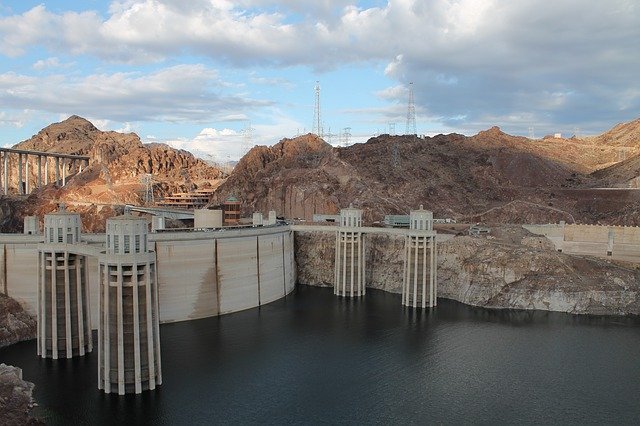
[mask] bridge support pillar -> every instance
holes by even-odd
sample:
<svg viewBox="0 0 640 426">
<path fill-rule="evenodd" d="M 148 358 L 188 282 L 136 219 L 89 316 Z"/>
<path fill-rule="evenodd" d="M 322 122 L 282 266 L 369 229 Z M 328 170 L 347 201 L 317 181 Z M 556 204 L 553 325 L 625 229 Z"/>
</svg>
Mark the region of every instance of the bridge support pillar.
<svg viewBox="0 0 640 426">
<path fill-rule="evenodd" d="M 39 190 L 42 186 L 42 156 L 38 155 L 37 158 L 37 187 Z"/>
<path fill-rule="evenodd" d="M 60 180 L 59 169 L 60 157 L 55 157 L 55 181 L 56 185 L 59 185 L 59 178 Z"/>
<path fill-rule="evenodd" d="M 24 182 L 25 193 L 27 196 L 30 192 L 29 177 L 29 159 L 28 154 L 25 154 L 25 184 Z"/>
<path fill-rule="evenodd" d="M 22 162 L 23 158 L 22 154 L 18 154 L 18 192 L 21 196 L 24 192 L 23 181 L 23 166 Z"/>
</svg>

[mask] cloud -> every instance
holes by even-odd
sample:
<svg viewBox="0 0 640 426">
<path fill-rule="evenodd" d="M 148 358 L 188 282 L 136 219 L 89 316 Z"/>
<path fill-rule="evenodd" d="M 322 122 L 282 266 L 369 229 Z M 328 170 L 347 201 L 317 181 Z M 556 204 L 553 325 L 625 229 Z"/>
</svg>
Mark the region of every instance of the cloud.
<svg viewBox="0 0 640 426">
<path fill-rule="evenodd" d="M 268 108 L 260 113 L 264 124 L 251 125 L 251 132 L 247 133 L 246 130 L 250 123 L 245 122 L 243 128 L 238 130 L 226 128 L 220 129 L 205 127 L 195 136 L 191 138 L 183 138 L 167 140 L 165 142 L 174 148 L 187 150 L 204 159 L 221 163 L 238 160 L 255 145 L 272 145 L 278 141 L 285 135 L 295 135 L 302 128 L 301 124 L 288 116 L 276 108 Z M 157 140 L 151 138 L 148 142 Z"/>
<path fill-rule="evenodd" d="M 179 122 L 206 122 L 244 115 L 248 111 L 268 106 L 271 102 L 234 95 L 224 95 L 220 89 L 224 84 L 219 78 L 217 72 L 202 65 L 178 65 L 160 69 L 145 75 L 135 72 L 120 72 L 108 74 L 96 74 L 80 77 L 57 74 L 40 77 L 29 76 L 10 72 L 0 74 L 0 101 L 6 108 L 19 109 L 36 109 L 53 113 L 74 113 L 119 122 L 154 121 Z"/>
<path fill-rule="evenodd" d="M 534 121 L 592 128 L 606 122 L 632 117 L 640 107 L 640 93 L 628 88 L 636 86 L 640 67 L 637 42 L 640 37 L 640 4 L 635 0 L 614 0 L 585 4 L 580 0 L 558 0 L 541 5 L 539 0 L 509 2 L 493 0 L 390 0 L 377 7 L 365 7 L 346 0 L 326 0 L 315 2 L 252 0 L 231 1 L 125 0 L 112 2 L 106 17 L 92 11 L 53 13 L 41 4 L 22 14 L 0 17 L 0 53 L 10 56 L 20 55 L 37 46 L 43 46 L 51 51 L 93 56 L 102 60 L 134 64 L 146 64 L 194 54 L 237 67 L 284 67 L 305 66 L 320 71 L 352 64 L 388 64 L 384 73 L 402 86 L 414 82 L 416 102 L 429 117 L 442 117 L 446 126 L 450 117 L 467 117 L 462 124 L 459 119 L 450 122 L 469 129 L 496 124 L 485 122 L 485 117 L 529 117 Z M 157 108 L 142 107 L 141 117 L 163 117 L 169 120 L 193 117 L 202 107 L 190 97 L 202 92 L 192 86 L 187 88 L 186 110 L 173 113 Z M 135 75 L 96 76 L 96 81 L 113 85 L 117 80 L 136 81 Z M 514 129 L 521 125 L 519 119 L 506 122 Z M 256 77 L 254 84 L 268 83 L 267 77 Z M 109 115 L 124 118 L 114 108 Z M 102 93 L 108 106 L 110 94 Z"/>
</svg>

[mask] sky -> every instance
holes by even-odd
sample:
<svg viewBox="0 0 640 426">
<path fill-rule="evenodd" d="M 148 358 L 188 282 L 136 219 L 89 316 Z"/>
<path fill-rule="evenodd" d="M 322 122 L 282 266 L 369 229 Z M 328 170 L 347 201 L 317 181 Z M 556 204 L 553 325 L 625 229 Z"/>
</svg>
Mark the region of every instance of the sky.
<svg viewBox="0 0 640 426">
<path fill-rule="evenodd" d="M 251 145 L 269 145 L 313 130 L 317 83 L 320 88 L 320 116 L 325 140 L 335 145 L 362 142 L 380 133 L 406 134 L 409 96 L 413 91 L 417 133 L 429 135 L 454 132 L 470 135 L 497 125 L 510 134 L 539 137 L 553 133 L 586 135 L 602 133 L 618 123 L 640 118 L 640 3 L 636 0 L 386 0 L 280 0 L 227 0 L 0 1 L 0 146 L 9 146 L 28 138 L 44 127 L 74 114 L 87 118 L 99 129 L 138 133 L 143 142 L 161 142 L 190 151 L 207 160 L 222 162 L 238 159 Z"/>
</svg>

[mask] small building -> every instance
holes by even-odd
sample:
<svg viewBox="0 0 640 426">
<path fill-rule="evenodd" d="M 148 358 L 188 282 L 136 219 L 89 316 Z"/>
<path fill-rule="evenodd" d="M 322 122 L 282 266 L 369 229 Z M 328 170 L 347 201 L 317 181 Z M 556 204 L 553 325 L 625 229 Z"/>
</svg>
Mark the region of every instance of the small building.
<svg viewBox="0 0 640 426">
<path fill-rule="evenodd" d="M 469 235 L 472 236 L 488 235 L 490 233 L 491 229 L 492 228 L 482 226 L 478 224 L 470 227 L 468 231 Z"/>
<path fill-rule="evenodd" d="M 225 201 L 222 206 L 223 211 L 223 215 L 224 225 L 231 226 L 238 225 L 240 221 L 241 209 L 241 202 L 235 196 L 231 195 Z"/>
<path fill-rule="evenodd" d="M 410 222 L 410 215 L 385 215 L 384 220 L 384 226 L 390 227 L 409 228 Z"/>
</svg>

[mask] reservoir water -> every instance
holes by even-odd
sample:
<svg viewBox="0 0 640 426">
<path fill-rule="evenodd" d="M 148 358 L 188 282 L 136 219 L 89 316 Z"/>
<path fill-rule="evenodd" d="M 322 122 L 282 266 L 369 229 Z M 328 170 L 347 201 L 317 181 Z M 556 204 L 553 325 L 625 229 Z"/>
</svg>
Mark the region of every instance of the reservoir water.
<svg viewBox="0 0 640 426">
<path fill-rule="evenodd" d="M 442 299 L 434 310 L 418 311 L 402 308 L 399 295 L 370 290 L 362 300 L 337 299 L 331 289 L 299 286 L 295 292 L 283 300 L 259 308 L 215 318 L 161 325 L 163 384 L 157 391 L 125 396 L 106 395 L 97 389 L 97 348 L 87 357 L 70 360 L 41 360 L 36 355 L 36 341 L 25 342 L 0 350 L 0 362 L 22 367 L 24 378 L 37 384 L 34 395 L 40 406 L 35 413 L 51 424 L 125 424 L 350 423 L 405 424 L 445 423 L 640 424 L 640 319 L 636 317 L 590 317 L 538 311 L 485 310 Z"/>
</svg>

